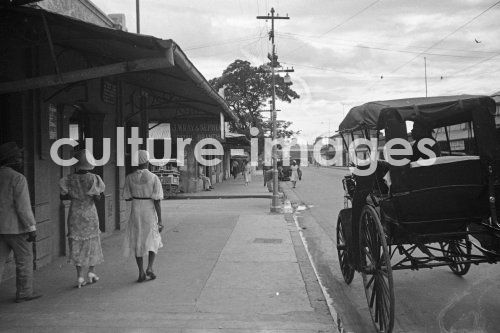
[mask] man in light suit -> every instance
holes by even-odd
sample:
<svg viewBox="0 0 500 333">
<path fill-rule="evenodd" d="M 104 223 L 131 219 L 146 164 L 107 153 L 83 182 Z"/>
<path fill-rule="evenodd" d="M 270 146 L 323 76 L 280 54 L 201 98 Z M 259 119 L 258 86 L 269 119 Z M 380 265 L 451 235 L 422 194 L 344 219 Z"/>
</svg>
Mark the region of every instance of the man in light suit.
<svg viewBox="0 0 500 333">
<path fill-rule="evenodd" d="M 33 263 L 32 244 L 36 239 L 36 222 L 32 211 L 27 181 L 23 175 L 13 169 L 22 165 L 23 161 L 23 154 L 21 149 L 14 142 L 11 142 L 0 145 L 0 280 L 5 267 L 5 263 L 12 250 L 13 250 L 16 267 L 16 302 L 31 301 L 42 296 L 33 291 Z"/>
</svg>

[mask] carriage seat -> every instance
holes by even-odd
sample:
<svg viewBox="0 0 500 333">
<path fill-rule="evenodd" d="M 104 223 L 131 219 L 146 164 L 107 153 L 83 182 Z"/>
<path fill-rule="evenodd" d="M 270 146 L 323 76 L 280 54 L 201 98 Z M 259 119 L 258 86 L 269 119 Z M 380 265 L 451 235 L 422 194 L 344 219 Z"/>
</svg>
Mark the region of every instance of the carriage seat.
<svg viewBox="0 0 500 333">
<path fill-rule="evenodd" d="M 415 161 L 410 163 L 409 166 L 410 170 L 405 175 L 406 180 L 409 180 L 410 189 L 416 189 L 425 187 L 426 184 L 433 187 L 447 184 L 450 185 L 457 185 L 462 183 L 468 179 L 468 176 L 479 176 L 480 172 L 479 167 L 479 156 L 474 156 L 468 155 L 466 156 L 444 156 L 436 157 L 435 162 L 431 165 L 421 165 Z M 383 178 L 393 193 L 399 191 L 397 189 L 392 187 L 392 181 L 390 171 L 388 171 Z M 477 177 L 472 177 L 475 178 L 474 183 L 478 181 Z M 456 180 L 456 184 L 452 182 L 452 180 Z"/>
<path fill-rule="evenodd" d="M 401 221 L 424 221 L 453 220 L 467 218 L 477 218 L 485 213 L 485 207 L 481 202 L 488 203 L 482 199 L 486 194 L 483 174 L 478 156 L 438 156 L 434 164 L 427 166 L 421 165 L 415 162 L 411 162 L 410 167 L 406 169 L 399 175 L 400 179 L 392 177 L 391 194 L 395 197 L 398 209 L 397 215 Z"/>
<path fill-rule="evenodd" d="M 479 160 L 479 156 L 465 155 L 467 156 L 444 156 L 436 157 L 436 158 L 435 162 L 431 165 L 437 165 L 464 161 L 475 160 Z M 410 168 L 424 167 L 420 164 L 419 163 L 415 161 L 410 163 Z"/>
</svg>

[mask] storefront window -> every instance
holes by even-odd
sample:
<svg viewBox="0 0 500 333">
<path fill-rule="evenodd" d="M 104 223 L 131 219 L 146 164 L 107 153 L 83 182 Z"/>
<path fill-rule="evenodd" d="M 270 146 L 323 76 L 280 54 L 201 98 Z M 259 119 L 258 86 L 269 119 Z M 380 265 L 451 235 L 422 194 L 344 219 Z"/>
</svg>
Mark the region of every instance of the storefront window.
<svg viewBox="0 0 500 333">
<path fill-rule="evenodd" d="M 79 129 L 79 125 L 75 123 L 70 123 L 69 126 L 69 138 L 75 140 L 75 141 L 79 141 L 80 140 Z"/>
</svg>

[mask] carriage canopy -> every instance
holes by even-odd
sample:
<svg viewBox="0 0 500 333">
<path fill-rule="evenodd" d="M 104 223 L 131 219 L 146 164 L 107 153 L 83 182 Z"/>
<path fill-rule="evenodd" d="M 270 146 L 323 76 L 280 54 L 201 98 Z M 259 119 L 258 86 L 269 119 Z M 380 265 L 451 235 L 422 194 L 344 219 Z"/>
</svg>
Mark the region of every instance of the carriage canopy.
<svg viewBox="0 0 500 333">
<path fill-rule="evenodd" d="M 434 128 L 470 121 L 479 117 L 485 120 L 495 114 L 495 102 L 491 97 L 485 96 L 463 95 L 456 96 L 445 96 L 424 98 L 414 98 L 371 102 L 352 108 L 348 113 L 338 128 L 340 132 L 353 131 L 361 129 L 383 129 L 384 125 L 382 120 L 387 112 L 397 112 L 403 121 L 413 121 L 417 120 L 424 121 L 429 124 Z"/>
</svg>

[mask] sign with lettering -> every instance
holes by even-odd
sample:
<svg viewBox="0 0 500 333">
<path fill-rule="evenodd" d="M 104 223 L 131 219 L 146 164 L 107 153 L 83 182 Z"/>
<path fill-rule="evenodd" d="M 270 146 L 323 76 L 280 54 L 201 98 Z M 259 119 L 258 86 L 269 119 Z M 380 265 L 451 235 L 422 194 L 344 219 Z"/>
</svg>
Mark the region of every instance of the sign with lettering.
<svg viewBox="0 0 500 333">
<path fill-rule="evenodd" d="M 114 105 L 116 101 L 117 91 L 117 87 L 116 83 L 106 79 L 102 79 L 101 89 L 101 98 L 103 102 L 108 104 L 112 104 Z"/>
<path fill-rule="evenodd" d="M 211 138 L 220 139 L 221 135 L 221 127 L 219 119 L 201 119 L 199 120 L 191 120 L 188 122 L 170 123 L 170 128 L 171 134 L 173 138 L 196 138 L 200 139 L 205 138 Z"/>
<path fill-rule="evenodd" d="M 57 140 L 57 109 L 55 105 L 49 104 L 48 107 L 48 124 L 49 140 Z"/>
</svg>

